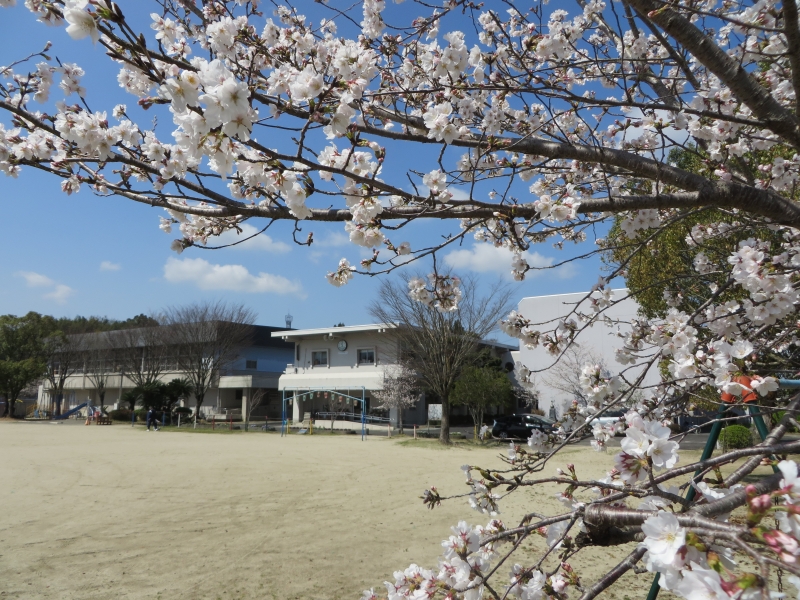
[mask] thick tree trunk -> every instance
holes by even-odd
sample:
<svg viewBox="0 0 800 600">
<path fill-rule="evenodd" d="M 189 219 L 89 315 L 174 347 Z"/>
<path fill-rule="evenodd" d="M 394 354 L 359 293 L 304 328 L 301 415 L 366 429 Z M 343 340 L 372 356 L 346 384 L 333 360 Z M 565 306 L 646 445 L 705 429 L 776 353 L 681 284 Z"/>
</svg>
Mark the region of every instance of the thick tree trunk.
<svg viewBox="0 0 800 600">
<path fill-rule="evenodd" d="M 199 418 L 200 412 L 200 408 L 203 403 L 204 398 L 204 394 L 197 395 L 196 393 L 196 405 L 194 417 L 195 424 L 197 424 Z"/>
<path fill-rule="evenodd" d="M 402 407 L 398 407 L 398 418 L 399 432 L 402 436 L 403 432 L 403 421 L 402 417 L 403 413 L 403 409 Z"/>
<path fill-rule="evenodd" d="M 5 416 L 10 415 L 10 409 L 9 411 L 10 403 L 8 399 L 9 398 L 5 398 L 5 402 L 3 405 L 2 413 L 0 413 L 0 418 L 7 417 Z"/>
<path fill-rule="evenodd" d="M 103 391 L 98 393 L 99 400 L 100 404 L 100 411 L 102 415 L 105 415 L 104 399 L 106 391 Z"/>
<path fill-rule="evenodd" d="M 63 394 L 59 393 L 55 395 L 55 401 L 54 416 L 60 416 L 62 413 L 61 407 L 63 398 Z"/>
<path fill-rule="evenodd" d="M 445 396 L 441 397 L 442 405 L 441 426 L 439 440 L 441 444 L 449 445 L 451 442 L 450 438 L 449 407 L 449 398 Z"/>
</svg>

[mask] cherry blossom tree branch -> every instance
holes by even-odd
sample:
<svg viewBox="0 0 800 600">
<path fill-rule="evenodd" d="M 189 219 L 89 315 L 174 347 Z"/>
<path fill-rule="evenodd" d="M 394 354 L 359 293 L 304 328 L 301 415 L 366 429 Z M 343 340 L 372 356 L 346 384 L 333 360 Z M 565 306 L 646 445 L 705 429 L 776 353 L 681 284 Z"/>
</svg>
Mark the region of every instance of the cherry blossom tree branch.
<svg viewBox="0 0 800 600">
<path fill-rule="evenodd" d="M 668 3 L 651 0 L 629 0 L 630 4 L 641 14 L 646 16 L 676 40 L 725 84 L 729 87 L 738 99 L 749 107 L 755 116 L 765 123 L 768 128 L 785 139 L 795 148 L 800 149 L 800 127 L 796 115 L 782 106 L 734 59 L 726 53 L 684 16 L 672 9 Z"/>
<path fill-rule="evenodd" d="M 606 573 L 589 588 L 584 591 L 578 600 L 591 600 L 599 595 L 613 584 L 623 575 L 634 567 L 641 559 L 647 551 L 646 547 L 640 546 L 633 551 L 622 561 Z"/>
</svg>

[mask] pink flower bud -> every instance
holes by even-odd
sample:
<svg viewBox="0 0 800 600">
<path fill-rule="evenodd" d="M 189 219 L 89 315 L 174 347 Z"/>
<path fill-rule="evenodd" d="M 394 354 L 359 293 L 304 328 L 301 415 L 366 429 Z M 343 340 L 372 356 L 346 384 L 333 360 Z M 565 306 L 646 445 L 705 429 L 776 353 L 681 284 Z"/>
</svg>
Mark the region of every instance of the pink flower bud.
<svg viewBox="0 0 800 600">
<path fill-rule="evenodd" d="M 768 494 L 763 494 L 763 495 L 751 497 L 748 501 L 750 507 L 753 512 L 758 513 L 762 513 L 767 511 L 771 506 L 771 496 Z"/>
</svg>

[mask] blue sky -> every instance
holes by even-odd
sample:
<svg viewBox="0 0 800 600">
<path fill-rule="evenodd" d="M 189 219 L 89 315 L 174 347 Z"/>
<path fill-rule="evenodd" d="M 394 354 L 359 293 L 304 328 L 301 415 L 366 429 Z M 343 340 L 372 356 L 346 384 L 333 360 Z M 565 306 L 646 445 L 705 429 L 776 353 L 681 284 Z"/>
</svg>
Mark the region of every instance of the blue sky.
<svg viewBox="0 0 800 600">
<path fill-rule="evenodd" d="M 99 315 L 123 319 L 139 313 L 153 312 L 167 305 L 218 298 L 245 303 L 257 312 L 261 324 L 282 325 L 287 310 L 293 315 L 295 328 L 322 327 L 341 322 L 352 325 L 371 321 L 366 309 L 377 291 L 377 279 L 358 276 L 341 289 L 330 286 L 323 277 L 345 256 L 353 263 L 372 253 L 349 243 L 342 224 L 302 223 L 303 233 L 313 231 L 316 242 L 309 248 L 293 244 L 290 223 L 276 223 L 266 234 L 236 247 L 213 251 L 191 248 L 179 256 L 168 249 L 175 235 L 167 235 L 157 228 L 163 211 L 119 198 L 94 196 L 86 187 L 70 197 L 61 192 L 59 180 L 25 168 L 17 180 L 0 174 L 0 218 L 3 224 L 0 246 L 0 314 L 22 314 L 30 310 L 58 316 Z M 105 57 L 100 46 L 93 47 L 90 40 L 72 41 L 62 29 L 40 25 L 20 2 L 16 8 L 0 10 L 0 66 L 41 50 L 48 39 L 54 43 L 50 53 L 65 62 L 76 62 L 87 72 L 82 82 L 88 90 L 87 99 L 92 109 L 111 111 L 116 103 L 126 104 L 133 119 L 145 128 L 155 115 L 136 108 L 136 99 L 116 86 L 117 66 Z M 574 292 L 588 289 L 597 280 L 597 261 L 582 261 L 564 268 L 540 272 L 513 287 L 516 300 L 528 296 Z M 505 252 L 468 240 L 462 247 L 444 251 L 442 257 L 457 274 L 476 273 L 487 287 L 501 278 L 509 281 L 510 259 Z M 409 241 L 416 249 L 447 233 L 457 232 L 457 224 L 429 222 L 413 224 L 401 237 L 391 236 L 394 243 Z M 144 0 L 120 2 L 123 12 L 152 40 L 148 15 L 155 6 Z M 528 261 L 542 266 L 566 256 L 544 243 Z M 168 116 L 159 136 L 166 139 L 171 127 Z M 61 99 L 61 91 L 54 87 L 50 99 Z M 252 221 L 249 232 L 266 224 Z M 0 122 L 11 125 L 7 115 L 0 115 Z M 400 159 L 394 168 L 406 166 Z M 524 187 L 519 194 L 526 201 Z"/>
</svg>

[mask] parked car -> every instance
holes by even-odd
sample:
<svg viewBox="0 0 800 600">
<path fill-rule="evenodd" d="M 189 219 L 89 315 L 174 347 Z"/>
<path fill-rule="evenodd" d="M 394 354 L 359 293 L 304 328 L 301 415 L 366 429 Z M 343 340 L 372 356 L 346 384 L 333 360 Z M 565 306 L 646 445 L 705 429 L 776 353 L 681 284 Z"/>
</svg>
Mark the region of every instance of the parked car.
<svg viewBox="0 0 800 600">
<path fill-rule="evenodd" d="M 528 439 L 531 435 L 531 433 L 534 429 L 547 434 L 554 432 L 554 421 L 542 416 L 530 414 L 513 414 L 515 415 L 497 416 L 495 419 L 492 430 L 492 437 L 502 439 Z"/>
<path fill-rule="evenodd" d="M 595 418 L 590 421 L 590 426 L 594 427 L 595 424 L 599 422 L 602 426 L 606 426 L 615 424 L 621 421 L 624 422 L 625 411 L 619 410 L 614 411 L 609 411 L 604 413 L 599 417 Z"/>
</svg>

